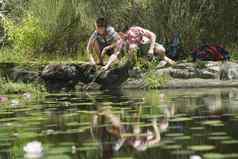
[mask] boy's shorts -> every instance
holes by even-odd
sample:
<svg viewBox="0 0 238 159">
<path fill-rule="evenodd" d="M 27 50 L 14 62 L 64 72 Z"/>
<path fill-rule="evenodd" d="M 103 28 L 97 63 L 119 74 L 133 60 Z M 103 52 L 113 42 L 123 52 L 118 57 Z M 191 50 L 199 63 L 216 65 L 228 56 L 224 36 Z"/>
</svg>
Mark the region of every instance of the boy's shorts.
<svg viewBox="0 0 238 159">
<path fill-rule="evenodd" d="M 138 46 L 139 50 L 138 51 L 140 56 L 146 56 L 147 55 L 150 48 L 150 44 L 142 44 Z M 160 49 L 164 49 L 164 46 L 162 44 L 156 43 L 155 42 L 155 47 Z"/>
</svg>

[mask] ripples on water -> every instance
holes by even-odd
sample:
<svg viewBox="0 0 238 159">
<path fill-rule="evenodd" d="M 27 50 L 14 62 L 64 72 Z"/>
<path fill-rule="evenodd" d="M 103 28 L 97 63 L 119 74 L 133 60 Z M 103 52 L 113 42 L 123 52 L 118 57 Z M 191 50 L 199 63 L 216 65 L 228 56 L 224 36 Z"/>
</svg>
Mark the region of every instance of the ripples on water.
<svg viewBox="0 0 238 159">
<path fill-rule="evenodd" d="M 32 101 L 26 105 L 22 104 L 16 107 L 0 104 L 0 159 L 7 159 L 24 158 L 24 146 L 33 141 L 41 142 L 44 150 L 43 158 L 64 159 L 70 158 L 77 159 L 122 158 L 127 159 L 131 158 L 146 159 L 160 158 L 167 159 L 194 159 L 205 158 L 209 159 L 222 158 L 238 158 L 238 89 L 194 89 L 192 90 L 137 91 L 111 92 L 76 92 L 55 94 L 51 94 L 46 97 L 44 101 Z M 121 121 L 124 126 L 131 127 L 137 122 L 141 128 L 151 127 L 151 118 L 154 118 L 161 122 L 167 110 L 174 108 L 174 116 L 169 117 L 169 126 L 166 132 L 161 133 L 161 142 L 152 146 L 145 151 L 139 152 L 124 144 L 118 152 L 114 152 L 109 149 L 103 149 L 101 142 L 109 143 L 107 145 L 113 145 L 114 140 L 110 137 L 106 139 L 99 139 L 97 133 L 92 136 L 91 123 L 93 114 L 103 107 L 108 107 L 116 116 L 120 117 Z M 102 125 L 98 122 L 98 128 L 111 127 L 110 123 Z M 14 99 L 14 95 L 7 98 Z M 138 114 L 135 120 L 134 114 Z"/>
</svg>

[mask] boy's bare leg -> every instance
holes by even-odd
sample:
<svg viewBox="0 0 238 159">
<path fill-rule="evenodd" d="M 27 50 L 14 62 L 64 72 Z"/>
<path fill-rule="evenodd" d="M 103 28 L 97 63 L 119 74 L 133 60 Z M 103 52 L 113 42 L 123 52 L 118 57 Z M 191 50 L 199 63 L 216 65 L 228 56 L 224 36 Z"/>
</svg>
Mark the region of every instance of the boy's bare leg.
<svg viewBox="0 0 238 159">
<path fill-rule="evenodd" d="M 99 61 L 99 63 L 97 64 L 102 65 L 104 64 L 103 60 L 103 56 L 102 58 L 99 45 L 97 41 L 95 41 L 93 45 L 94 54 L 95 52 L 97 57 Z"/>
<path fill-rule="evenodd" d="M 166 51 L 164 47 L 160 45 L 156 45 L 155 49 L 154 50 L 155 55 L 158 55 L 160 59 L 161 59 L 167 62 L 171 65 L 177 64 L 176 63 L 176 62 L 166 56 Z"/>
</svg>

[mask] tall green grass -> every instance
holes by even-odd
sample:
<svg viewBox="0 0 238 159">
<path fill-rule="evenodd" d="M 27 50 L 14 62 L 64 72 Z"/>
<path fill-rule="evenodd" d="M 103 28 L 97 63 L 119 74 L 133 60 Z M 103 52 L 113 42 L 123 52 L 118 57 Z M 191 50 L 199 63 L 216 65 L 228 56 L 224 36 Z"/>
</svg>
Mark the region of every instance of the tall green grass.
<svg viewBox="0 0 238 159">
<path fill-rule="evenodd" d="M 17 51 L 13 49 L 7 48 L 0 50 L 0 63 L 9 63 L 28 64 L 43 64 L 60 63 L 64 64 L 65 63 L 84 63 L 88 62 L 88 57 L 86 53 L 72 54 L 64 55 L 55 53 L 53 54 L 41 53 L 29 54 L 25 54 L 21 51 Z"/>
<path fill-rule="evenodd" d="M 9 43 L 11 43 L 13 48 L 21 48 L 17 50 L 21 52 L 22 56 L 33 53 L 37 55 L 44 53 L 51 54 L 58 54 L 62 56 L 70 54 L 81 54 L 85 50 L 87 41 L 90 35 L 94 30 L 95 17 L 106 16 L 114 27 L 119 31 L 126 26 L 138 25 L 149 29 L 157 34 L 157 41 L 164 44 L 170 41 L 173 33 L 178 32 L 181 36 L 181 43 L 182 47 L 185 51 L 186 58 L 193 47 L 197 47 L 202 41 L 213 43 L 232 44 L 236 44 L 237 40 L 237 29 L 238 19 L 236 15 L 236 9 L 238 5 L 237 1 L 227 0 L 228 1 L 208 0 L 202 0 L 198 1 L 190 0 L 183 1 L 169 0 L 112 0 L 33 0 L 29 1 L 25 0 L 9 0 L 10 11 L 9 15 L 13 21 L 8 22 L 5 28 L 9 36 Z M 20 15 L 17 19 L 11 16 L 17 17 L 19 13 Z"/>
</svg>

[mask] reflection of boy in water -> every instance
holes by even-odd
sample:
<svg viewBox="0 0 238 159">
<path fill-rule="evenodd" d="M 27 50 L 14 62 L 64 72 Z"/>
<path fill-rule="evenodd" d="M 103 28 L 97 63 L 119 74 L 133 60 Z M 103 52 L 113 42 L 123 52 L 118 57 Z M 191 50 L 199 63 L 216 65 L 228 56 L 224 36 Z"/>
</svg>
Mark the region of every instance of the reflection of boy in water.
<svg viewBox="0 0 238 159">
<path fill-rule="evenodd" d="M 152 131 L 148 129 L 146 130 L 146 134 L 144 135 L 142 134 L 141 129 L 138 124 L 134 125 L 133 128 L 133 137 L 129 137 L 126 141 L 126 143 L 134 148 L 139 151 L 144 151 L 150 146 L 157 144 L 159 144 L 160 140 L 160 132 L 159 128 L 155 119 L 153 119 L 152 122 L 152 126 L 153 130 Z"/>
<path fill-rule="evenodd" d="M 128 145 L 139 151 L 143 151 L 147 149 L 149 147 L 153 145 L 161 143 L 160 142 L 160 130 L 163 131 L 168 128 L 168 120 L 162 120 L 158 128 L 157 120 L 155 119 L 152 120 L 152 131 L 148 129 L 144 130 L 147 133 L 141 132 L 141 127 L 140 129 L 139 124 L 136 124 L 132 126 L 132 135 L 129 137 L 123 137 L 123 134 L 128 133 L 126 130 L 127 130 L 127 128 L 123 126 L 119 117 L 114 114 L 113 113 L 110 109 L 105 109 L 97 112 L 93 117 L 93 127 L 95 131 L 97 126 L 98 125 L 105 124 L 106 120 L 107 121 L 111 124 L 111 127 L 106 127 L 101 134 L 106 135 L 106 134 L 117 139 L 117 141 L 113 148 L 115 150 L 113 151 L 118 151 L 121 147 L 124 144 Z M 102 144 L 105 138 L 100 137 L 100 140 L 102 140 Z"/>
</svg>

